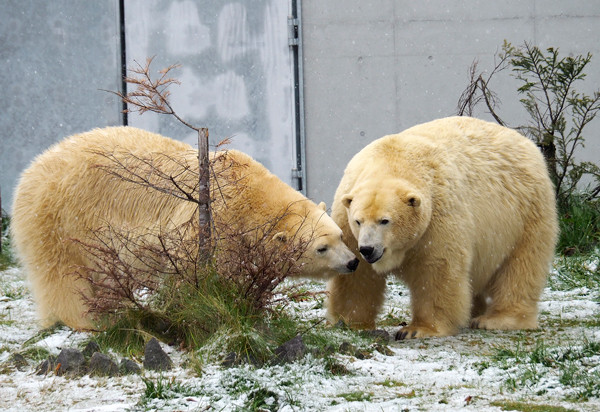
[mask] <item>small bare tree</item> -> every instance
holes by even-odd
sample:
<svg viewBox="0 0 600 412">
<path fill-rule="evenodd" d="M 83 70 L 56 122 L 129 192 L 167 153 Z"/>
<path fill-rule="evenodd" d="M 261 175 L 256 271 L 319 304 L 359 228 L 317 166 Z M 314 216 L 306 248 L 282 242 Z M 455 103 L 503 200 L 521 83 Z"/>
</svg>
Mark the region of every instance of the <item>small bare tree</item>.
<svg viewBox="0 0 600 412">
<path fill-rule="evenodd" d="M 252 317 L 287 299 L 279 297 L 275 290 L 286 277 L 299 274 L 301 269 L 300 261 L 306 250 L 311 236 L 284 243 L 271 241 L 278 231 L 278 223 L 291 212 L 287 210 L 258 227 L 249 227 L 243 222 L 224 221 L 217 215 L 212 218 L 219 236 L 219 248 L 214 257 L 214 267 L 197 265 L 199 249 L 194 237 L 189 235 L 197 232 L 198 221 L 194 218 L 169 230 L 161 230 L 157 232 L 135 230 L 127 231 L 109 224 L 90 233 L 89 239 L 75 239 L 93 265 L 77 267 L 74 274 L 90 284 L 93 292 L 82 295 L 91 316 L 100 321 L 107 315 L 119 314 L 119 320 L 125 322 L 130 311 L 137 314 L 135 319 L 143 319 L 142 328 L 154 333 L 171 336 L 189 347 L 196 347 L 222 325 L 236 321 L 236 317 Z M 292 290 L 287 295 L 293 300 L 311 293 Z"/>
<path fill-rule="evenodd" d="M 117 94 L 136 111 L 143 113 L 147 111 L 172 115 L 185 125 L 198 132 L 200 153 L 198 164 L 183 154 L 150 153 L 146 154 L 98 151 L 94 153 L 100 160 L 96 166 L 108 175 L 133 185 L 157 192 L 157 196 L 172 196 L 176 202 L 193 202 L 201 208 L 199 220 L 194 215 L 181 217 L 186 220 L 157 225 L 149 222 L 148 226 L 132 228 L 114 226 L 114 222 L 107 221 L 102 228 L 92 228 L 86 238 L 74 239 L 91 263 L 77 268 L 75 275 L 86 281 L 91 289 L 82 293 L 82 297 L 93 317 L 99 320 L 106 314 L 119 314 L 110 320 L 111 324 L 118 321 L 120 330 L 137 330 L 139 318 L 145 319 L 141 329 L 161 334 L 166 330 L 188 346 L 197 347 L 204 338 L 229 321 L 236 322 L 238 317 L 265 318 L 257 314 L 275 304 L 287 301 L 274 291 L 286 277 L 301 273 L 301 260 L 314 234 L 304 227 L 305 221 L 300 224 L 304 237 L 293 238 L 286 242 L 273 241 L 284 219 L 292 212 L 290 206 L 271 219 L 258 225 L 247 215 L 238 216 L 236 221 L 227 213 L 228 199 L 243 195 L 247 175 L 246 166 L 224 152 L 208 157 L 208 131 L 192 126 L 178 116 L 169 102 L 169 85 L 180 83 L 168 75 L 175 65 L 161 71 L 158 80 L 151 79 L 149 67 L 153 59 L 148 59 L 145 66 L 140 65 L 133 71 L 136 75 L 125 80 L 137 89 L 126 95 Z M 295 298 L 302 296 L 302 292 L 287 292 L 283 295 Z"/>
<path fill-rule="evenodd" d="M 130 70 L 134 75 L 125 77 L 124 81 L 129 84 L 137 86 L 135 90 L 126 94 L 115 92 L 128 106 L 127 112 L 138 112 L 142 114 L 149 111 L 154 113 L 170 115 L 186 126 L 198 133 L 198 154 L 199 168 L 198 197 L 197 201 L 199 212 L 199 246 L 201 251 L 200 258 L 205 261 L 210 257 L 211 245 L 211 227 L 209 147 L 208 139 L 209 135 L 208 129 L 196 127 L 179 116 L 173 108 L 169 100 L 170 94 L 169 87 L 173 84 L 180 84 L 179 80 L 169 77 L 170 72 L 181 65 L 175 64 L 159 71 L 160 76 L 154 80 L 150 73 L 150 66 L 154 58 L 147 58 L 145 66 L 135 61 L 137 67 Z"/>
</svg>

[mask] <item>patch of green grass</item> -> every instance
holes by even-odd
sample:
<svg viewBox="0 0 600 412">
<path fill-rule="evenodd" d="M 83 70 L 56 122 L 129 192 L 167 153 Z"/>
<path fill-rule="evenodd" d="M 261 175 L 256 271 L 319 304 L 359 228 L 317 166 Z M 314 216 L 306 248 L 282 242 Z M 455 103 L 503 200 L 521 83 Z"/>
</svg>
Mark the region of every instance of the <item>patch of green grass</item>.
<svg viewBox="0 0 600 412">
<path fill-rule="evenodd" d="M 585 194 L 576 194 L 569 197 L 568 205 L 566 209 L 561 212 L 559 220 L 560 230 L 560 235 L 557 250 L 560 253 L 569 252 L 567 253 L 584 254 L 591 252 L 600 245 L 600 201 L 596 200 L 587 200 Z"/>
<path fill-rule="evenodd" d="M 40 362 L 46 359 L 50 356 L 50 352 L 46 349 L 41 347 L 35 346 L 31 346 L 19 352 L 24 358 L 31 360 L 35 362 Z"/>
<path fill-rule="evenodd" d="M 154 335 L 146 331 L 144 325 L 148 320 L 141 311 L 129 311 L 115 319 L 109 324 L 107 319 L 104 330 L 95 334 L 94 339 L 103 350 L 110 348 L 118 353 L 127 356 L 140 356 L 143 354 L 146 342 Z"/>
<path fill-rule="evenodd" d="M 152 379 L 142 378 L 145 388 L 143 393 L 137 405 L 146 408 L 154 400 L 168 400 L 180 398 L 188 396 L 195 396 L 202 395 L 202 391 L 197 388 L 177 382 L 175 378 L 168 378 L 160 376 L 154 380 Z"/>
<path fill-rule="evenodd" d="M 350 329 L 344 326 L 329 327 L 320 323 L 319 324 L 306 328 L 303 338 L 307 346 L 311 346 L 321 350 L 333 352 L 338 350 L 342 343 L 348 343 L 354 346 L 359 351 L 368 351 L 375 338 L 371 337 L 358 330 Z"/>
<path fill-rule="evenodd" d="M 275 411 L 279 410 L 279 396 L 274 392 L 264 388 L 259 388 L 249 393 L 248 398 L 243 410 L 258 411 Z"/>
<path fill-rule="evenodd" d="M 547 405 L 543 404 L 535 404 L 522 402 L 508 401 L 495 401 L 491 403 L 491 406 L 495 406 L 499 407 L 504 411 L 536 412 L 574 412 L 577 410 L 565 408 L 560 406 Z"/>
<path fill-rule="evenodd" d="M 561 384 L 575 388 L 575 393 L 568 397 L 571 399 L 585 401 L 591 398 L 600 398 L 600 371 L 598 370 L 591 372 L 586 368 L 583 368 L 579 365 L 572 364 L 568 367 L 563 369 L 560 379 Z"/>
<path fill-rule="evenodd" d="M 542 322 L 542 327 L 550 329 L 554 329 L 560 331 L 564 330 L 566 328 L 580 327 L 585 328 L 591 328 L 600 327 L 600 317 L 585 318 L 579 319 L 571 318 L 573 319 L 552 318 L 546 317 Z M 545 315 L 548 315 L 548 313 L 541 313 Z"/>
<path fill-rule="evenodd" d="M 1 295 L 11 300 L 16 300 L 24 298 L 28 292 L 26 286 L 24 285 L 2 284 L 0 287 L 0 295 Z"/>
<path fill-rule="evenodd" d="M 372 397 L 373 397 L 373 393 L 366 392 L 362 391 L 354 391 L 356 392 L 343 393 L 338 395 L 338 397 L 340 397 L 344 399 L 349 402 L 364 401 L 371 401 Z"/>
<path fill-rule="evenodd" d="M 396 309 L 392 309 L 387 313 L 378 321 L 378 325 L 382 327 L 398 327 L 405 324 L 409 319 L 406 314 L 398 313 Z"/>
<path fill-rule="evenodd" d="M 374 384 L 388 388 L 405 388 L 409 385 L 399 381 L 391 380 L 389 378 L 381 382 L 377 382 Z M 415 398 L 417 395 L 414 389 L 412 389 L 408 392 L 402 393 L 395 393 L 395 397 L 410 399 Z"/>
<path fill-rule="evenodd" d="M 16 265 L 16 261 L 11 249 L 10 243 L 9 228 L 9 224 L 10 220 L 3 210 L 1 210 L 0 213 L 2 213 L 2 227 L 1 234 L 2 238 L 1 240 L 2 246 L 1 244 L 2 249 L 0 253 L 0 271 L 5 270 L 8 268 Z"/>
<path fill-rule="evenodd" d="M 600 371 L 596 368 L 600 367 L 600 342 L 590 341 L 587 337 L 583 337 L 580 345 L 573 345 L 566 347 L 551 347 L 541 338 L 537 339 L 533 345 L 527 343 L 522 340 L 516 342 L 515 348 L 497 347 L 495 352 L 491 358 L 500 368 L 506 370 L 507 375 L 505 386 L 513 391 L 523 387 L 535 390 L 538 395 L 545 393 L 546 389 L 537 385 L 545 378 L 556 378 L 569 394 L 566 398 L 579 401 L 600 397 Z M 489 363 L 484 366 L 489 367 Z"/>
<path fill-rule="evenodd" d="M 381 382 L 377 382 L 374 384 L 390 388 L 405 387 L 408 385 L 404 383 L 399 381 L 392 380 L 388 378 Z"/>
<path fill-rule="evenodd" d="M 197 357 L 192 360 L 197 370 L 201 370 L 203 360 L 210 361 L 220 360 L 232 352 L 236 354 L 236 358 L 260 364 L 270 359 L 276 347 L 295 336 L 301 326 L 282 312 L 260 310 L 253 307 L 239 295 L 239 291 L 232 284 L 221 279 L 215 272 L 202 278 L 202 284 L 196 285 L 184 282 L 179 285 L 166 284 L 154 299 L 153 306 L 156 310 L 131 308 L 123 311 L 118 316 L 100 320 L 101 329 L 105 329 L 95 337 L 100 347 L 111 348 L 120 353 L 140 355 L 148 338 L 154 336 L 166 342 L 177 343 L 193 352 L 200 350 Z"/>
<path fill-rule="evenodd" d="M 600 283 L 600 250 L 596 249 L 584 255 L 570 256 L 562 256 L 556 259 L 554 263 L 556 273 L 549 277 L 549 286 L 554 290 L 570 290 L 575 288 L 586 287 L 592 290 L 598 290 Z"/>
<path fill-rule="evenodd" d="M 16 265 L 16 260 L 12 253 L 10 246 L 10 242 L 8 238 L 4 238 L 2 241 L 2 250 L 0 254 L 0 272 L 9 268 Z"/>
<path fill-rule="evenodd" d="M 329 373 L 334 376 L 347 376 L 352 374 L 347 367 L 334 357 L 332 356 L 327 356 L 324 358 L 325 366 L 325 370 Z"/>
<path fill-rule="evenodd" d="M 246 393 L 259 388 L 259 385 L 255 378 L 249 375 L 248 372 L 241 369 L 229 369 L 225 374 L 221 381 L 221 385 L 226 389 L 228 393 L 234 396 L 241 394 Z"/>
</svg>

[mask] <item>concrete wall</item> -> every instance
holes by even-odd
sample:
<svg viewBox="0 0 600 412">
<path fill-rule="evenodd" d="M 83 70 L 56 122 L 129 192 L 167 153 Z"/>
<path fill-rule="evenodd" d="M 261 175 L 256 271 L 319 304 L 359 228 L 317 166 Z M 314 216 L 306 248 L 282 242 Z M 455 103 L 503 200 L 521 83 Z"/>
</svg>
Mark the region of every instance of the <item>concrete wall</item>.
<svg viewBox="0 0 600 412">
<path fill-rule="evenodd" d="M 584 0 L 506 0 L 502 1 L 470 0 L 302 0 L 303 64 L 308 196 L 330 204 L 348 159 L 370 141 L 421 122 L 455 113 L 457 100 L 468 81 L 468 69 L 473 59 L 479 59 L 481 68 L 492 68 L 494 54 L 505 39 L 517 45 L 527 40 L 542 47 L 559 47 L 562 55 L 590 53 L 595 54 L 582 90 L 590 93 L 600 86 L 600 2 Z M 128 29 L 128 63 L 156 54 L 155 69 L 177 62 L 184 65 L 176 74 L 184 84 L 173 88 L 173 100 L 178 110 L 196 124 L 208 126 L 214 141 L 233 135 L 234 146 L 249 152 L 289 183 L 295 155 L 292 77 L 286 31 L 290 0 L 215 1 L 211 0 L 126 0 L 125 5 Z M 120 104 L 114 96 L 100 90 L 120 89 L 119 13 L 117 0 L 82 1 L 78 0 L 5 0 L 0 3 L 0 88 L 4 103 L 0 121 L 0 182 L 4 208 L 8 210 L 16 178 L 35 155 L 66 135 L 121 123 Z M 527 119 L 514 92 L 518 83 L 507 74 L 494 85 L 502 98 L 502 114 L 515 126 Z M 195 136 L 168 120 L 131 114 L 130 123 L 194 143 Z M 579 157 L 597 162 L 600 157 L 599 119 L 588 129 L 586 150 Z"/>
<path fill-rule="evenodd" d="M 292 170 L 295 166 L 295 149 L 292 63 L 288 41 L 287 21 L 290 11 L 287 0 L 238 0 L 234 1 L 192 0 L 175 1 L 153 0 L 126 0 L 125 7 L 127 66 L 134 67 L 135 61 L 144 63 L 147 57 L 156 56 L 153 65 L 154 72 L 177 62 L 182 66 L 171 74 L 182 83 L 170 87 L 172 107 L 187 121 L 199 127 L 208 127 L 212 144 L 231 137 L 231 143 L 225 147 L 242 150 L 259 161 L 288 184 L 292 184 Z M 142 116 L 132 113 L 129 117 L 129 124 L 185 141 L 197 148 L 197 133 L 184 127 L 172 117 L 147 113 Z"/>
<path fill-rule="evenodd" d="M 118 1 L 112 0 L 86 1 L 60 0 L 46 1 L 32 0 L 3 0 L 0 4 L 0 95 L 2 99 L 2 108 L 0 116 L 0 187 L 2 191 L 2 208 L 9 211 L 12 200 L 12 192 L 18 176 L 34 157 L 55 142 L 68 135 L 98 127 L 120 124 L 121 119 L 119 102 L 114 96 L 101 90 L 119 90 L 120 84 L 119 57 Z"/>
<path fill-rule="evenodd" d="M 505 39 L 517 46 L 528 41 L 543 48 L 559 47 L 562 56 L 591 53 L 595 56 L 587 69 L 588 77 L 580 89 L 590 94 L 600 87 L 600 2 L 580 0 L 506 0 L 502 1 L 394 0 L 302 0 L 305 101 L 306 153 L 309 197 L 326 201 L 329 206 L 346 164 L 352 156 L 369 142 L 386 134 L 396 133 L 413 125 L 437 118 L 455 114 L 458 99 L 468 82 L 468 67 L 477 58 L 481 69 L 493 69 L 495 55 Z M 527 118 L 515 93 L 518 83 L 505 72 L 492 87 L 498 91 L 502 101 L 501 112 L 515 127 Z M 596 121 L 588 131 L 586 150 L 580 154 L 581 158 L 598 162 L 600 155 L 600 121 Z M 482 111 L 476 116 L 492 119 Z"/>
<path fill-rule="evenodd" d="M 230 137 L 233 143 L 225 147 L 243 150 L 263 163 L 283 180 L 292 184 L 292 170 L 296 165 L 293 67 L 288 40 L 289 0 L 128 0 L 124 2 L 127 66 L 134 67 L 134 60 L 144 64 L 147 57 L 157 56 L 151 69 L 154 77 L 160 69 L 178 63 L 183 67 L 170 73 L 182 83 L 171 88 L 171 101 L 177 113 L 196 126 L 208 127 L 213 144 Z M 2 0 L 0 4 L 0 88 L 4 106 L 0 118 L 0 186 L 3 209 L 10 211 L 13 190 L 18 177 L 34 157 L 65 136 L 95 128 L 122 124 L 121 103 L 117 97 L 102 90 L 121 91 L 121 53 L 119 0 Z M 197 135 L 169 117 L 147 113 L 142 116 L 132 112 L 128 123 L 196 145 Z"/>
</svg>

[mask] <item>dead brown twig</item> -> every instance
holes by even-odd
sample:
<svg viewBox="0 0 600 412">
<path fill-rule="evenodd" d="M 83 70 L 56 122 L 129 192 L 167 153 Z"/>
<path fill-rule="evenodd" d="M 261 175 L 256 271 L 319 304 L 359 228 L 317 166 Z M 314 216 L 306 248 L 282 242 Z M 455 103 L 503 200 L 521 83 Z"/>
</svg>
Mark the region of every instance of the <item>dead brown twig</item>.
<svg viewBox="0 0 600 412">
<path fill-rule="evenodd" d="M 135 75 L 125 77 L 124 81 L 128 84 L 135 85 L 136 89 L 125 94 L 121 92 L 110 92 L 120 97 L 122 101 L 128 105 L 127 112 L 133 111 L 142 114 L 149 111 L 160 114 L 171 115 L 187 127 L 198 132 L 198 159 L 200 172 L 198 176 L 199 180 L 198 187 L 198 217 L 201 230 L 199 234 L 198 245 L 202 252 L 200 257 L 203 261 L 209 259 L 211 251 L 210 242 L 211 236 L 210 177 L 209 146 L 208 141 L 209 133 L 207 128 L 196 127 L 179 116 L 173 108 L 169 100 L 170 94 L 169 87 L 174 84 L 180 84 L 179 80 L 169 77 L 171 70 L 178 68 L 180 64 L 174 64 L 160 70 L 158 79 L 153 79 L 150 73 L 150 67 L 154 57 L 146 58 L 146 63 L 143 67 L 139 62 L 135 61 L 136 67 L 129 70 Z"/>
</svg>

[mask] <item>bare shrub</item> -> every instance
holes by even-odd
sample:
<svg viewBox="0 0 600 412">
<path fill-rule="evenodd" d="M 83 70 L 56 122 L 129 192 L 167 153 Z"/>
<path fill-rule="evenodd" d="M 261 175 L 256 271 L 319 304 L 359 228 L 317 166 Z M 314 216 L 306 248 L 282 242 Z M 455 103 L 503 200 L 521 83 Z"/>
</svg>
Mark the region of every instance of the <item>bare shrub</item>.
<svg viewBox="0 0 600 412">
<path fill-rule="evenodd" d="M 216 220 L 217 245 L 212 262 L 198 264 L 199 248 L 194 234 L 199 229 L 195 217 L 183 224 L 168 231 L 151 232 L 128 231 L 108 225 L 96 231 L 85 241 L 77 240 L 93 264 L 78 268 L 77 275 L 89 282 L 93 292 L 84 296 L 91 315 L 101 323 L 104 318 L 111 324 L 116 316 L 135 313 L 135 319 L 145 319 L 138 326 L 147 331 L 172 336 L 190 346 L 201 342 L 223 324 L 236 321 L 235 317 L 252 317 L 260 314 L 284 297 L 274 291 L 286 277 L 298 274 L 301 268 L 299 262 L 310 239 L 301 238 L 286 242 L 274 240 L 277 220 L 285 217 L 287 210 L 274 220 L 252 230 L 242 229 L 243 225 L 233 225 Z"/>
<path fill-rule="evenodd" d="M 198 234 L 202 229 L 197 218 L 198 208 L 190 208 L 190 215 L 161 227 L 149 222 L 148 227 L 123 227 L 107 221 L 101 228 L 90 229 L 88 239 L 75 239 L 91 264 L 77 268 L 77 275 L 88 282 L 92 292 L 82 295 L 91 315 L 103 328 L 119 319 L 122 329 L 142 329 L 154 334 L 164 334 L 182 342 L 187 346 L 196 346 L 223 324 L 234 323 L 245 317 L 256 317 L 286 296 L 275 291 L 285 278 L 299 274 L 301 267 L 300 261 L 313 237 L 307 221 L 302 219 L 297 233 L 304 233 L 282 242 L 277 237 L 280 222 L 291 214 L 290 205 L 272 219 L 257 226 L 242 216 L 236 221 L 226 220 L 219 212 L 227 211 L 227 198 L 240 195 L 245 189 L 246 167 L 224 152 L 220 152 L 211 159 L 213 212 L 210 260 L 204 258 Z M 156 196 L 167 196 L 174 202 L 198 204 L 198 166 L 185 159 L 162 154 L 143 156 L 127 153 L 97 152 L 103 161 L 96 166 L 110 177 L 156 192 Z"/>
<path fill-rule="evenodd" d="M 591 60 L 591 54 L 560 58 L 558 49 L 549 48 L 544 51 L 527 43 L 521 46 L 516 47 L 505 41 L 500 52 L 496 54 L 494 67 L 488 74 L 479 70 L 477 61 L 473 62 L 469 70 L 469 83 L 459 98 L 457 109 L 457 115 L 473 115 L 475 107 L 483 104 L 499 125 L 508 126 L 508 122 L 501 118 L 499 110 L 499 101 L 490 84 L 497 74 L 508 68 L 521 85 L 516 91 L 521 95 L 520 102 L 530 118 L 528 124 L 514 127 L 536 143 L 545 157 L 550 175 L 555 185 L 556 196 L 561 210 L 567 210 L 572 196 L 576 195 L 582 177 L 587 176 L 593 179 L 595 185 L 587 190 L 587 200 L 597 199 L 600 194 L 600 166 L 591 162 L 577 162 L 575 155 L 577 151 L 583 149 L 585 144 L 584 129 L 600 112 L 600 91 L 596 91 L 590 96 L 575 90 L 576 83 L 585 79 L 586 75 L 584 71 Z"/>
<path fill-rule="evenodd" d="M 160 224 L 148 223 L 148 227 L 122 227 L 108 221 L 100 228 L 91 228 L 86 239 L 73 239 L 82 249 L 90 264 L 76 268 L 76 275 L 88 282 L 91 291 L 81 294 L 92 316 L 102 328 L 129 334 L 151 333 L 175 339 L 185 346 L 196 348 L 218 329 L 226 325 L 230 328 L 242 330 L 264 316 L 265 311 L 286 297 L 275 290 L 283 280 L 300 272 L 301 260 L 314 234 L 301 224 L 297 229 L 300 234 L 284 242 L 277 240 L 278 224 L 291 213 L 289 207 L 270 220 L 259 225 L 242 216 L 238 221 L 225 220 L 228 199 L 240 195 L 245 189 L 246 167 L 223 151 L 204 157 L 200 154 L 197 162 L 188 154 L 177 155 L 157 154 L 142 155 L 124 152 L 98 152 L 93 153 L 100 159 L 97 166 L 110 178 L 156 192 L 156 196 L 168 196 L 171 202 L 192 202 L 190 216 L 176 216 L 181 220 Z M 207 142 L 207 135 L 178 116 L 170 105 L 168 87 L 179 82 L 168 76 L 174 65 L 160 71 L 158 80 L 151 79 L 149 68 L 152 59 L 148 59 L 145 66 L 139 65 L 133 72 L 137 75 L 124 80 L 136 86 L 136 90 L 126 95 L 115 93 L 140 113 L 148 111 L 171 115 L 195 131 Z M 128 337 L 120 336 L 116 340 L 129 341 Z M 209 219 L 202 218 L 209 209 Z M 303 292 L 293 291 L 296 298 Z"/>
</svg>

